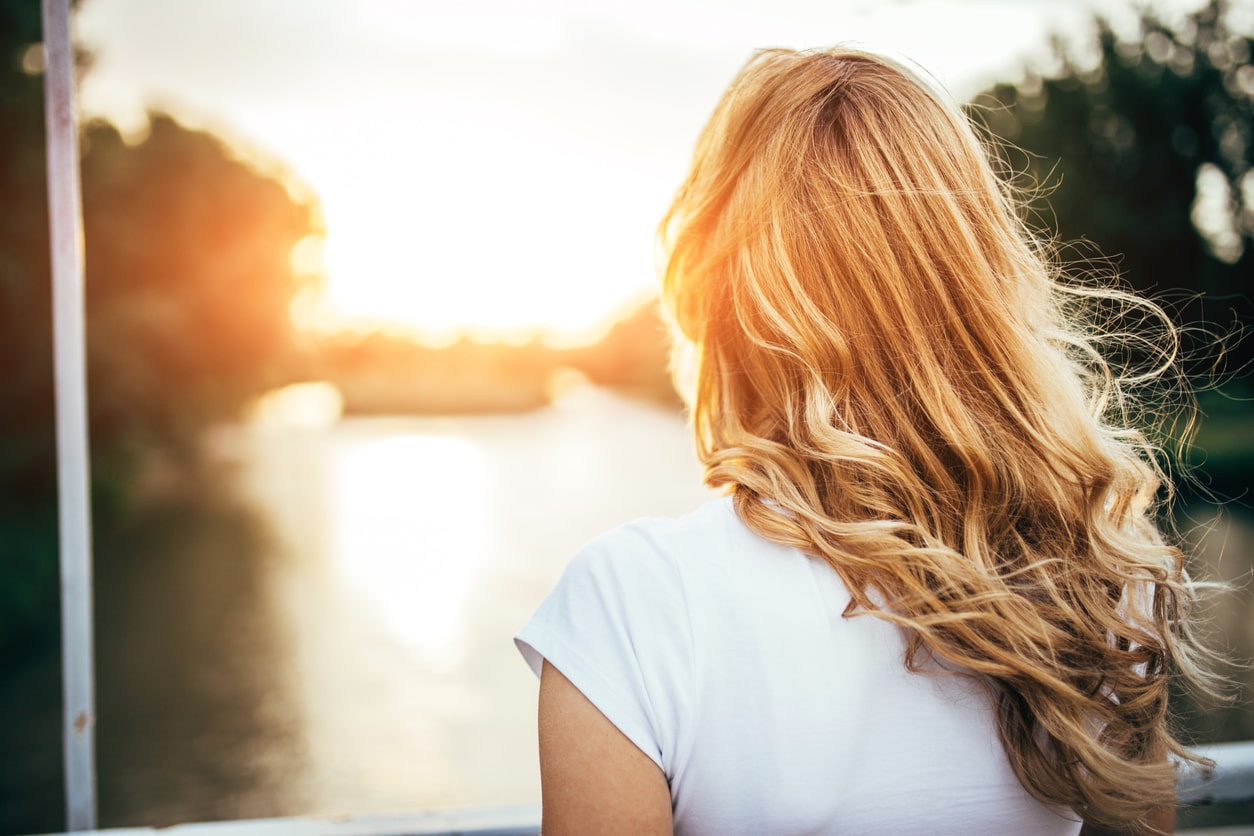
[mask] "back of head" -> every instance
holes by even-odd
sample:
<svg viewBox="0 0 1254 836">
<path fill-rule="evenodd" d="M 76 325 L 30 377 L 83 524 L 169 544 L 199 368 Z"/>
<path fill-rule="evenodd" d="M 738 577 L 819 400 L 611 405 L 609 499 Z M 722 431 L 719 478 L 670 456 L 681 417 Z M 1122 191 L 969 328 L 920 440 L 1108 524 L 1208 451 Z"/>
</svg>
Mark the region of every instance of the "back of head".
<svg viewBox="0 0 1254 836">
<path fill-rule="evenodd" d="M 1164 752 L 1184 753 L 1165 728 L 1167 664 L 1194 671 L 1188 644 L 1177 634 L 1190 594 L 1178 551 L 1163 544 L 1150 515 L 1160 476 L 1144 440 L 1111 409 L 1126 404 L 1116 377 L 1094 347 L 1097 335 L 1068 319 L 1079 299 L 1115 298 L 1156 316 L 1153 305 L 1124 295 L 1064 285 L 1017 218 L 1013 202 L 963 113 L 909 70 L 879 55 L 836 49 L 805 52 L 773 50 L 756 54 L 731 85 L 699 140 L 692 169 L 663 224 L 665 301 L 695 364 L 690 402 L 708 482 L 733 488 L 741 516 L 764 536 L 802 548 L 830 562 L 854 592 L 854 610 L 899 622 L 911 634 L 913 666 L 934 655 L 992 683 L 997 695 L 1002 742 L 1024 785 L 1045 801 L 1064 804 L 1097 821 L 1129 821 L 1171 798 L 1173 776 Z"/>
</svg>

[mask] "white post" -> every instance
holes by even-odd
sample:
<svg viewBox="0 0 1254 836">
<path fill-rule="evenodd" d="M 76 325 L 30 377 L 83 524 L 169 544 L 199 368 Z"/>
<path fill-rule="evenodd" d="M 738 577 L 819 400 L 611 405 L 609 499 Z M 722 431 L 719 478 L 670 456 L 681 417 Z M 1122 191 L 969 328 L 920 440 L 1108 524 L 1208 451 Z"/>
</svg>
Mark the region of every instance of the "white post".
<svg viewBox="0 0 1254 836">
<path fill-rule="evenodd" d="M 71 832 L 96 829 L 96 794 L 94 764 L 94 684 L 93 661 L 91 539 L 87 425 L 81 196 L 77 128 L 74 91 L 75 71 L 70 28 L 70 0 L 42 0 L 45 65 L 47 171 L 50 223 L 57 430 L 64 717 L 64 748 L 67 826 Z"/>
</svg>

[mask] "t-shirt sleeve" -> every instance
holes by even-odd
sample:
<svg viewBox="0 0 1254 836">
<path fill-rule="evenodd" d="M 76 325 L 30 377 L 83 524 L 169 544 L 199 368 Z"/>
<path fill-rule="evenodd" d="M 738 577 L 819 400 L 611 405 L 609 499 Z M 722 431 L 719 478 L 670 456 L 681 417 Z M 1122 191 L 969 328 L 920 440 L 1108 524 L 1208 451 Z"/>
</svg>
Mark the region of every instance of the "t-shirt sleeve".
<svg viewBox="0 0 1254 836">
<path fill-rule="evenodd" d="M 554 588 L 514 641 L 537 676 L 546 659 L 580 690 L 619 730 L 671 777 L 678 727 L 691 695 L 687 683 L 691 675 L 692 639 L 681 578 L 673 560 L 639 524 L 618 529 L 591 542 L 575 555 Z"/>
</svg>

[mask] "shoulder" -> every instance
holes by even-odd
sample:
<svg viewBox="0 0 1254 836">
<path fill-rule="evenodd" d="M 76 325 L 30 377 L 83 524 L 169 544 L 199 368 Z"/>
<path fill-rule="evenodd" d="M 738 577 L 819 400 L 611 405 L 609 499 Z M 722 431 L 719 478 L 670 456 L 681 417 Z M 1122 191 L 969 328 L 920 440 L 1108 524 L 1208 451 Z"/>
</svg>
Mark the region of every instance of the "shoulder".
<svg viewBox="0 0 1254 836">
<path fill-rule="evenodd" d="M 719 539 L 718 531 L 735 520 L 729 506 L 715 501 L 680 519 L 645 518 L 620 526 L 592 540 L 572 557 L 560 579 L 515 639 L 525 659 L 538 674 L 547 660 L 632 742 L 670 775 L 673 753 L 692 698 L 691 680 L 694 668 L 694 646 L 689 591 L 692 587 L 684 568 L 698 543 L 708 546 Z"/>
<path fill-rule="evenodd" d="M 585 545 L 571 560 L 566 574 L 608 575 L 621 580 L 659 580 L 675 576 L 681 564 L 696 563 L 726 553 L 733 540 L 749 534 L 735 515 L 730 496 L 707 502 L 691 513 L 677 518 L 647 517 L 634 520 L 602 534 Z"/>
<path fill-rule="evenodd" d="M 720 531 L 736 521 L 728 500 L 715 500 L 678 519 L 655 517 L 637 519 L 601 534 L 577 551 L 523 632 L 522 637 L 538 639 L 541 632 L 549 643 L 590 645 L 599 638 L 615 642 L 636 653 L 660 636 L 672 641 L 678 633 L 689 632 L 686 577 L 688 565 L 706 554 L 719 551 Z M 525 652 L 534 669 L 539 670 L 539 657 Z"/>
<path fill-rule="evenodd" d="M 558 585 L 599 585 L 605 588 L 607 597 L 619 598 L 625 606 L 636 603 L 654 610 L 665 604 L 688 607 L 692 595 L 705 599 L 715 590 L 731 586 L 757 588 L 784 584 L 809 561 L 793 549 L 770 542 L 749 529 L 737 515 L 731 497 L 723 497 L 706 503 L 690 513 L 676 518 L 651 517 L 636 519 L 596 537 L 574 555 Z"/>
</svg>

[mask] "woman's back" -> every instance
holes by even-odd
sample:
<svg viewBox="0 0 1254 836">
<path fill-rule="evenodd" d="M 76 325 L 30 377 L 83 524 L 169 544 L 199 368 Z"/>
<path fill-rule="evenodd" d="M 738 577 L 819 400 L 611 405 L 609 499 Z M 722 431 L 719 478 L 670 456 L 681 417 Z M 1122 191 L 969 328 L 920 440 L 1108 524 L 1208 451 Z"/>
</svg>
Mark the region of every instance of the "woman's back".
<svg viewBox="0 0 1254 836">
<path fill-rule="evenodd" d="M 662 769 L 669 780 L 677 834 L 1025 834 L 1075 834 L 1081 826 L 1073 812 L 1044 807 L 1023 789 L 998 742 L 989 690 L 968 676 L 908 673 L 903 663 L 905 644 L 900 628 L 876 617 L 842 618 L 850 594 L 830 565 L 756 536 L 737 517 L 728 497 L 679 520 L 647 519 L 610 532 L 584 549 L 518 640 L 535 668 L 546 657 Z M 576 646 L 560 637 L 578 635 Z"/>
</svg>

